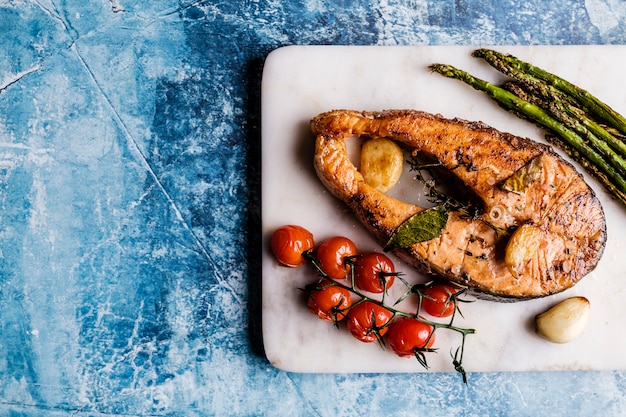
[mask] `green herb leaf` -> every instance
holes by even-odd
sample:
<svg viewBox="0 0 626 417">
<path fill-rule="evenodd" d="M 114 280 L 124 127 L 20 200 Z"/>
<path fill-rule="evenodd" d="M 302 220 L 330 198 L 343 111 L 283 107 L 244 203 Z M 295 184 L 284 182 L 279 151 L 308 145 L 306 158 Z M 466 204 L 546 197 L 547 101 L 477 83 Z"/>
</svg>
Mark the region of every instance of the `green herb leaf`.
<svg viewBox="0 0 626 417">
<path fill-rule="evenodd" d="M 390 251 L 399 248 L 404 248 L 414 244 L 430 240 L 440 235 L 448 220 L 448 214 L 444 206 L 437 206 L 418 213 L 412 216 L 396 229 L 385 246 L 384 251 Z"/>
</svg>

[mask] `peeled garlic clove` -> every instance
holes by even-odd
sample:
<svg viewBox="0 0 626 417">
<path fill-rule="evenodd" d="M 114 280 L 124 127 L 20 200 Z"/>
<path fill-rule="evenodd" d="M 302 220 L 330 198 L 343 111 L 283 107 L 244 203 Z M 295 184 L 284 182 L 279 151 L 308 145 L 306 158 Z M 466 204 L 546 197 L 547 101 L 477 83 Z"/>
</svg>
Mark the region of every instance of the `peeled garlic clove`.
<svg viewBox="0 0 626 417">
<path fill-rule="evenodd" d="M 549 341 L 556 343 L 566 343 L 573 340 L 581 334 L 587 324 L 590 310 L 590 304 L 587 298 L 580 296 L 576 296 L 564 300 L 542 313 L 536 316 L 535 320 L 537 333 L 542 337 Z"/>
</svg>

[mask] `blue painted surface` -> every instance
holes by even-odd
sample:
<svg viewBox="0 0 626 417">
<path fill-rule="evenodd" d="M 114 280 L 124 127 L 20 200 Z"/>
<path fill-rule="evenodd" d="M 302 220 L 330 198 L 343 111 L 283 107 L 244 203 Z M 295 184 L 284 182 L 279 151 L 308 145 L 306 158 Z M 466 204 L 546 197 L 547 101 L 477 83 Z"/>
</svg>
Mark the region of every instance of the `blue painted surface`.
<svg viewBox="0 0 626 417">
<path fill-rule="evenodd" d="M 259 90 L 263 59 L 276 47 L 291 44 L 438 45 L 449 44 L 625 44 L 626 7 L 620 0 L 521 2 L 488 0 L 286 1 L 267 0 L 175 1 L 106 0 L 85 2 L 39 1 L 0 1 L 0 415 L 15 416 L 181 415 L 394 416 L 553 415 L 619 415 L 626 407 L 626 374 L 622 372 L 556 372 L 505 374 L 472 374 L 469 387 L 460 386 L 457 374 L 386 375 L 300 375 L 277 371 L 263 358 L 259 336 L 259 175 Z"/>
</svg>

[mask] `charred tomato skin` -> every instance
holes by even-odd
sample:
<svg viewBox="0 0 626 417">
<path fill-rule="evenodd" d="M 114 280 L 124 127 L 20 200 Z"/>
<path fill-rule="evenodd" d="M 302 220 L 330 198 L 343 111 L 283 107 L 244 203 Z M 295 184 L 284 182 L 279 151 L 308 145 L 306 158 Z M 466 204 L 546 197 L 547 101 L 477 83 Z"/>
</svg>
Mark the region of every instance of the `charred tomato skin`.
<svg viewBox="0 0 626 417">
<path fill-rule="evenodd" d="M 352 304 L 352 300 L 350 292 L 346 289 L 333 284 L 331 280 L 325 279 L 321 279 L 318 283 L 308 286 L 307 292 L 308 296 L 307 306 L 312 314 L 316 315 L 321 319 L 326 321 L 337 322 L 343 320 Z"/>
<path fill-rule="evenodd" d="M 395 315 L 389 309 L 367 300 L 353 306 L 347 314 L 347 328 L 353 337 L 363 342 L 369 343 L 377 340 L 384 335 L 388 330 L 388 324 Z"/>
<path fill-rule="evenodd" d="M 384 254 L 376 252 L 367 252 L 356 257 L 354 263 L 355 285 L 362 290 L 374 293 L 382 293 L 386 288 L 390 288 L 394 281 L 395 266 L 392 260 Z"/>
<path fill-rule="evenodd" d="M 450 285 L 442 283 L 436 283 L 422 291 L 423 296 L 421 306 L 424 312 L 431 316 L 441 318 L 450 317 L 454 312 L 456 307 L 453 296 L 457 291 L 457 289 Z"/>
<path fill-rule="evenodd" d="M 285 266 L 292 267 L 296 267 L 300 266 L 306 262 L 305 258 L 301 255 L 305 252 L 312 250 L 314 246 L 314 239 L 312 233 L 303 227 L 295 225 L 284 225 L 279 227 L 273 232 L 270 243 L 271 250 L 279 263 Z"/>
<path fill-rule="evenodd" d="M 336 279 L 343 279 L 347 277 L 348 265 L 344 263 L 344 258 L 353 256 L 357 254 L 357 248 L 354 242 L 349 238 L 342 236 L 333 236 L 322 241 L 318 246 L 315 252 L 315 256 L 318 262 L 320 268 L 329 278 Z"/>
<path fill-rule="evenodd" d="M 412 317 L 404 317 L 392 323 L 386 335 L 387 344 L 393 350 L 395 354 L 401 357 L 408 357 L 415 356 L 415 350 L 428 348 L 432 347 L 435 341 L 434 328 L 430 325 Z"/>
</svg>

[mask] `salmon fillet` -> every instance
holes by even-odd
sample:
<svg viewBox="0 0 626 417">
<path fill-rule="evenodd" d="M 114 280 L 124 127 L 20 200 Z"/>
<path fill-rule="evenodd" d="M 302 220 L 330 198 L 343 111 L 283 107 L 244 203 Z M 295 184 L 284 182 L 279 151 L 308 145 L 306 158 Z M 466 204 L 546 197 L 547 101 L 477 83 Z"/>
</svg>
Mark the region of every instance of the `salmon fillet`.
<svg viewBox="0 0 626 417">
<path fill-rule="evenodd" d="M 495 129 L 482 123 L 444 117 L 414 110 L 394 110 L 379 112 L 364 112 L 338 110 L 321 114 L 312 119 L 311 127 L 316 139 L 314 163 L 318 177 L 328 190 L 347 205 L 364 226 L 384 245 L 396 229 L 409 218 L 425 208 L 393 198 L 369 186 L 349 158 L 345 141 L 352 137 L 386 137 L 435 158 L 483 201 L 484 212 L 471 218 L 450 211 L 447 223 L 439 237 L 393 251 L 424 274 L 432 274 L 468 287 L 487 297 L 506 298 L 512 301 L 545 296 L 570 288 L 597 266 L 606 244 L 606 224 L 602 207 L 594 193 L 574 167 L 559 156 L 548 146 Z M 530 163 L 539 168 L 523 192 L 506 190 L 501 184 Z"/>
</svg>

